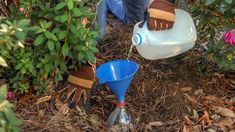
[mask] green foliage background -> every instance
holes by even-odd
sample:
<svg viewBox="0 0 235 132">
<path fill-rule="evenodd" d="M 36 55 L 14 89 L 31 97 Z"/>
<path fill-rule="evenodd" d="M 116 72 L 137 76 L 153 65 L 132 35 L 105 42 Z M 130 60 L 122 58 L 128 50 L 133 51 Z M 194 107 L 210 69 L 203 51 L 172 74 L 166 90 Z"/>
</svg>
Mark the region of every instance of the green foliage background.
<svg viewBox="0 0 235 132">
<path fill-rule="evenodd" d="M 235 15 L 235 1 L 233 0 L 198 0 L 197 2 L 192 5 L 189 6 L 189 10 L 192 14 L 195 19 L 195 23 L 197 23 L 198 38 L 198 42 L 200 43 L 209 42 L 209 46 L 207 51 L 206 54 L 209 60 L 213 61 L 218 64 L 219 67 L 224 70 L 235 70 L 235 48 L 232 46 L 225 43 L 223 39 L 223 35 L 224 33 L 229 31 L 235 27 L 234 19 Z"/>
<path fill-rule="evenodd" d="M 38 94 L 49 91 L 47 87 L 49 83 L 57 83 L 63 79 L 63 76 L 76 69 L 81 65 L 87 63 L 87 61 L 94 62 L 95 60 L 95 53 L 98 52 L 96 45 L 96 38 L 98 37 L 99 33 L 93 30 L 93 27 L 96 15 L 92 7 L 92 3 L 86 0 L 61 0 L 57 3 L 52 3 L 51 1 L 39 0 L 21 0 L 18 8 L 14 7 L 14 5 L 10 5 L 10 14 L 8 18 L 1 20 L 0 37 L 0 47 L 1 45 L 0 61 L 2 65 L 0 68 L 0 78 L 5 79 L 9 82 L 11 88 L 13 88 L 16 92 L 21 93 L 27 92 L 32 87 Z M 84 18 L 88 19 L 87 25 L 81 24 Z M 24 8 L 24 13 L 20 12 L 20 8 Z"/>
</svg>

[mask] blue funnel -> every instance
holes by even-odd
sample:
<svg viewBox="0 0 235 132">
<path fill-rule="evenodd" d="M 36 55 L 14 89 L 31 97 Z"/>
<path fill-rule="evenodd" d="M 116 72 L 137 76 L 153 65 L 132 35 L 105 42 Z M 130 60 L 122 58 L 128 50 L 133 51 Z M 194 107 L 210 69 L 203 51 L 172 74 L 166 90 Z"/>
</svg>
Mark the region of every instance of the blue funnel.
<svg viewBox="0 0 235 132">
<path fill-rule="evenodd" d="M 132 80 L 135 73 L 137 72 L 138 68 L 138 64 L 132 61 L 126 60 L 114 60 L 116 61 L 111 61 L 107 63 L 103 64 L 99 67 L 97 68 L 96 72 L 96 76 L 99 80 L 99 83 L 104 84 L 104 83 L 108 85 L 111 90 L 116 96 L 118 101 L 124 101 L 125 99 L 124 97 L 127 90 Z"/>
</svg>

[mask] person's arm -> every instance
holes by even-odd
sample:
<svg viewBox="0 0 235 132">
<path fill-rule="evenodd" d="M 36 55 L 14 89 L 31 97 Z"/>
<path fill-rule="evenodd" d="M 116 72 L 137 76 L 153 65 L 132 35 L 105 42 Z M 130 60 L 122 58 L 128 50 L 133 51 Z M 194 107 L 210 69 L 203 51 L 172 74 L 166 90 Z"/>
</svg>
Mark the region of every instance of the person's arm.
<svg viewBox="0 0 235 132">
<path fill-rule="evenodd" d="M 127 18 L 131 21 L 136 22 L 138 22 L 143 20 L 145 15 L 144 14 L 144 13 L 148 6 L 150 1 L 152 0 L 122 0 L 124 9 L 126 13 Z"/>
</svg>

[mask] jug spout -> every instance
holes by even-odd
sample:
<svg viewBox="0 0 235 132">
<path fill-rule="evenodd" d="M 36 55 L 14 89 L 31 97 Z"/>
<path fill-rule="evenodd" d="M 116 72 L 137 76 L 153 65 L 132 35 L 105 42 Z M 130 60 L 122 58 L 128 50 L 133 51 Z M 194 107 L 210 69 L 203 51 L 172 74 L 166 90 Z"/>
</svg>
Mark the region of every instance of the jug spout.
<svg viewBox="0 0 235 132">
<path fill-rule="evenodd" d="M 133 45 L 136 46 L 138 46 L 142 44 L 143 40 L 143 38 L 141 34 L 139 33 L 134 33 L 131 40 Z"/>
</svg>

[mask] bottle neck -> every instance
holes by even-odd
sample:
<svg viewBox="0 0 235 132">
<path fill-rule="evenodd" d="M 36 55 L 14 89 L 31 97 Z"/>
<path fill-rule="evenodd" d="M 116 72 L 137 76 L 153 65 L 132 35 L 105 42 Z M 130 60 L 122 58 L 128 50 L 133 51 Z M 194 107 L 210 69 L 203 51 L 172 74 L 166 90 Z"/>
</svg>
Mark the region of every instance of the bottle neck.
<svg viewBox="0 0 235 132">
<path fill-rule="evenodd" d="M 116 106 L 119 107 L 124 107 L 126 104 L 126 102 L 124 101 L 117 101 Z"/>
</svg>

